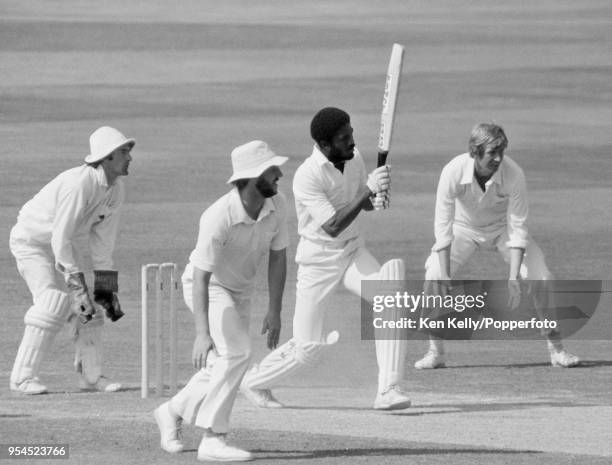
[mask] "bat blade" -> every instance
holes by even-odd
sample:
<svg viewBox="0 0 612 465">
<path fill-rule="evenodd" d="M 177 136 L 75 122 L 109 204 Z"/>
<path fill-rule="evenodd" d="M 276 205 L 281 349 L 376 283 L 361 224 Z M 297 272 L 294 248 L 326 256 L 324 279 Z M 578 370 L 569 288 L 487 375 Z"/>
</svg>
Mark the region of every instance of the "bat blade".
<svg viewBox="0 0 612 465">
<path fill-rule="evenodd" d="M 404 50 L 404 46 L 394 43 L 392 49 L 387 72 L 384 92 L 382 106 L 379 135 L 378 150 L 378 161 L 377 166 L 382 166 L 386 163 L 386 159 L 390 149 L 397 101 L 403 61 Z"/>
</svg>

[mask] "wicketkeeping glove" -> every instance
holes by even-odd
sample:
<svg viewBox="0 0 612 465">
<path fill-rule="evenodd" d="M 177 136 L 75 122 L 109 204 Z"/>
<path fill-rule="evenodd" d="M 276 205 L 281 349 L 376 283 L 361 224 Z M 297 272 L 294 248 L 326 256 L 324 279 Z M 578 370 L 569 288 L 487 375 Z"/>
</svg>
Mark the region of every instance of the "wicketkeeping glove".
<svg viewBox="0 0 612 465">
<path fill-rule="evenodd" d="M 94 270 L 94 301 L 105 309 L 106 315 L 113 322 L 118 320 L 124 315 L 116 293 L 118 292 L 118 272 L 109 270 Z"/>
<path fill-rule="evenodd" d="M 71 310 L 75 315 L 77 315 L 81 323 L 85 324 L 92 318 L 95 313 L 95 309 L 88 293 L 88 289 L 85 280 L 84 274 L 82 272 L 79 272 L 66 275 L 66 282 L 69 293 Z"/>
</svg>

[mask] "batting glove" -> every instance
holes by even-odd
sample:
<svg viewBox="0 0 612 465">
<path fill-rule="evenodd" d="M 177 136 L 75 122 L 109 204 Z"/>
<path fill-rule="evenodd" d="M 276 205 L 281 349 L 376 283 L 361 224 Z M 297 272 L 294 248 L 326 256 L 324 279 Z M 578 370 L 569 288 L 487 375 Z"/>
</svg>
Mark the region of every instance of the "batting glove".
<svg viewBox="0 0 612 465">
<path fill-rule="evenodd" d="M 390 168 L 388 165 L 384 165 L 373 170 L 369 175 L 367 181 L 367 186 L 372 193 L 373 194 L 377 194 L 384 191 L 389 189 L 391 184 L 390 173 Z"/>
<path fill-rule="evenodd" d="M 390 208 L 390 189 L 382 192 L 378 193 L 370 198 L 371 203 L 375 210 L 382 210 Z"/>
</svg>

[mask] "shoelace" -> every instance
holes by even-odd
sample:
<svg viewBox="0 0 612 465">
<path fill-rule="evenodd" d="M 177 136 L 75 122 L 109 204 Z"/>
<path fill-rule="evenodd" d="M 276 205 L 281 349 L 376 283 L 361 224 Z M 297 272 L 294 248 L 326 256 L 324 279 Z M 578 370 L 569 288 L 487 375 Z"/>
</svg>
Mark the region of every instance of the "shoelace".
<svg viewBox="0 0 612 465">
<path fill-rule="evenodd" d="M 393 384 L 389 386 L 387 390 L 382 393 L 384 395 L 393 390 L 398 391 L 396 392 L 401 392 L 397 385 L 395 384 Z"/>
<path fill-rule="evenodd" d="M 267 401 L 275 401 L 275 400 L 270 390 L 266 389 L 265 390 L 261 390 L 261 396 Z"/>
<path fill-rule="evenodd" d="M 180 418 L 175 422 L 175 426 L 173 429 L 173 434 L 179 442 L 180 441 L 182 440 L 182 419 Z"/>
</svg>

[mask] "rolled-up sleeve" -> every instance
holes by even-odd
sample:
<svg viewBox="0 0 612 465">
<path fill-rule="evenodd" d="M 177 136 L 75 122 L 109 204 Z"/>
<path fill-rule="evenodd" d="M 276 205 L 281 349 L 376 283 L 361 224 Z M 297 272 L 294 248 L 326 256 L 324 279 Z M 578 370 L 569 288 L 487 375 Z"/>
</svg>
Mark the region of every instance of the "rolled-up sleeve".
<svg viewBox="0 0 612 465">
<path fill-rule="evenodd" d="M 447 166 L 443 169 L 439 180 L 436 197 L 434 227 L 434 232 L 436 241 L 431 251 L 437 252 L 449 246 L 452 242 L 454 238 L 453 231 L 453 225 L 455 213 L 455 200 L 457 188 L 456 186 L 457 182 L 453 178 Z"/>
<path fill-rule="evenodd" d="M 201 270 L 213 273 L 217 264 L 229 227 L 225 216 L 221 216 L 217 215 L 214 209 L 208 209 L 202 215 L 200 219 L 198 238 L 196 246 L 192 252 L 189 259 L 191 264 Z"/>
<path fill-rule="evenodd" d="M 320 227 L 333 217 L 337 213 L 329 199 L 322 184 L 322 179 L 315 177 L 311 172 L 304 172 L 299 175 L 294 176 L 293 189 L 296 203 L 301 203 L 306 209 L 308 213 L 313 219 L 316 226 Z"/>
<path fill-rule="evenodd" d="M 277 219 L 278 219 L 278 232 L 273 238 L 270 246 L 271 250 L 281 250 L 287 248 L 289 241 L 288 236 L 287 213 L 287 203 L 283 194 L 279 193 L 275 199 Z"/>
<path fill-rule="evenodd" d="M 509 241 L 505 244 L 511 248 L 526 248 L 528 244 L 528 230 L 527 226 L 528 208 L 528 197 L 525 177 L 523 171 L 519 169 L 515 174 L 514 178 L 510 186 L 509 193 L 508 213 L 507 220 Z"/>
</svg>

